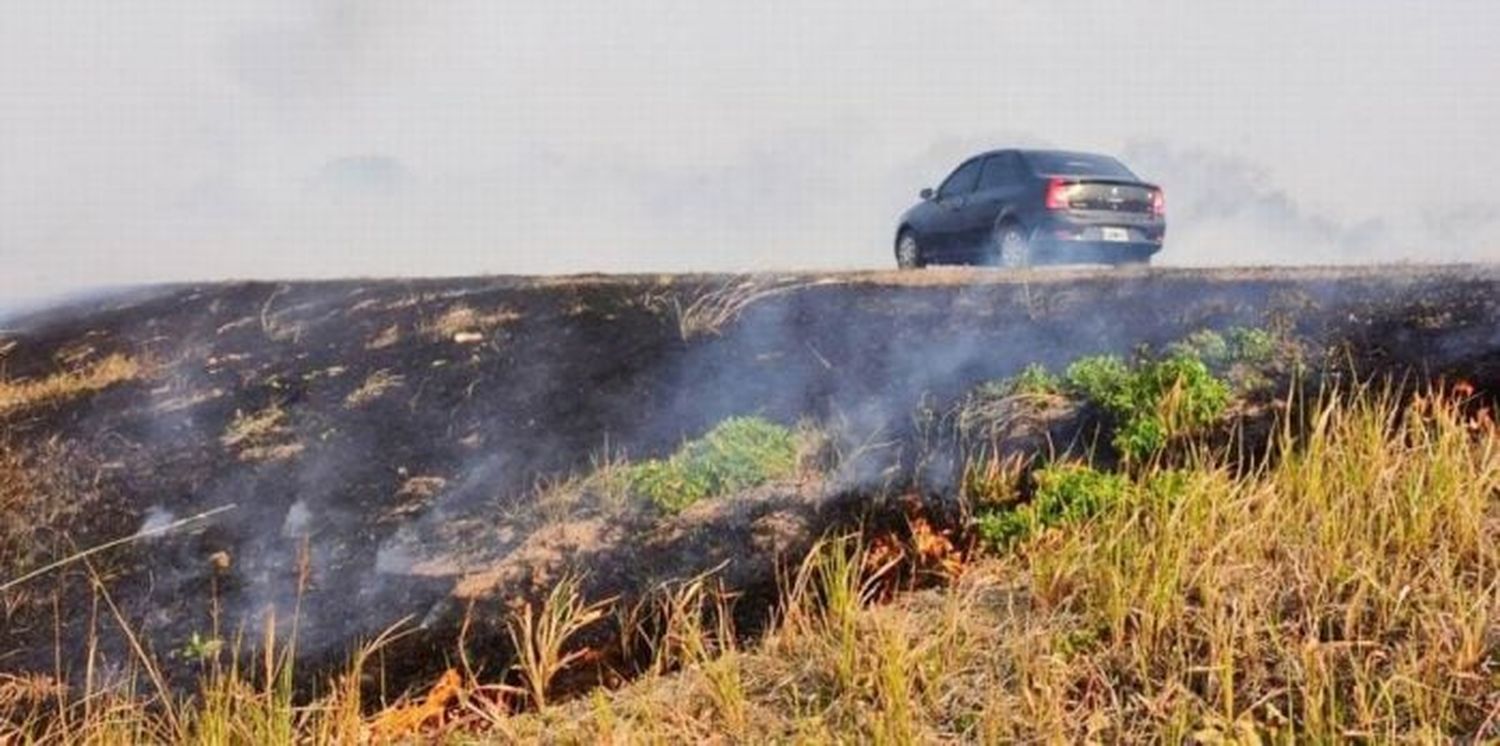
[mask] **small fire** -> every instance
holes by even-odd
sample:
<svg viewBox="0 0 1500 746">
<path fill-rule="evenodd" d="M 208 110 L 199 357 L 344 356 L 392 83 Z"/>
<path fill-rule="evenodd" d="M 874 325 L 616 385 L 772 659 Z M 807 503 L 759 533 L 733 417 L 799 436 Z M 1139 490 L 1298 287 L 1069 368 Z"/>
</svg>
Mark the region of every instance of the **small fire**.
<svg viewBox="0 0 1500 746">
<path fill-rule="evenodd" d="M 894 595 L 898 576 L 921 577 L 947 583 L 957 579 L 966 570 L 966 556 L 947 531 L 936 527 L 923 511 L 920 499 L 914 497 L 905 501 L 907 533 L 905 537 L 894 532 L 881 534 L 873 539 L 864 557 L 865 576 L 879 582 L 878 597 L 884 599 Z"/>
<path fill-rule="evenodd" d="M 1471 399 L 1475 394 L 1476 390 L 1473 384 L 1466 380 L 1460 380 L 1452 387 L 1452 392 L 1454 399 L 1463 400 Z"/>
<path fill-rule="evenodd" d="M 1451 384 L 1439 387 L 1427 394 L 1419 393 L 1412 398 L 1412 409 L 1424 418 L 1443 413 L 1451 413 L 1466 430 L 1477 436 L 1492 436 L 1497 433 L 1495 415 L 1491 405 L 1487 403 L 1488 397 L 1482 395 L 1473 382 L 1463 379 L 1459 379 Z"/>
<path fill-rule="evenodd" d="M 441 728 L 447 720 L 449 709 L 459 699 L 462 689 L 462 678 L 457 670 L 449 669 L 439 679 L 420 702 L 392 707 L 379 714 L 371 725 L 371 734 L 376 742 L 391 742 L 411 738 L 428 729 Z"/>
<path fill-rule="evenodd" d="M 964 555 L 947 534 L 938 530 L 923 516 L 917 516 L 911 521 L 912 545 L 916 551 L 917 566 L 920 571 L 938 574 L 945 582 L 954 580 L 961 576 L 966 567 Z"/>
</svg>

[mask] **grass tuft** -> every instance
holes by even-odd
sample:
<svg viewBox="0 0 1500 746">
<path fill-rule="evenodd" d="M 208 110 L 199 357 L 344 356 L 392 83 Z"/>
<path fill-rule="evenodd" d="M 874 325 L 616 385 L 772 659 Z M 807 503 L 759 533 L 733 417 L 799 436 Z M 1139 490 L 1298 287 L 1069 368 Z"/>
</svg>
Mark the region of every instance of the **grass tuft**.
<svg viewBox="0 0 1500 746">
<path fill-rule="evenodd" d="M 1064 382 L 1044 366 L 1034 363 L 1025 367 L 1020 373 L 1002 382 L 999 393 L 1010 396 L 1019 395 L 1054 395 L 1062 393 L 1064 389 Z"/>
<path fill-rule="evenodd" d="M 605 618 L 613 601 L 586 603 L 582 596 L 580 579 L 569 575 L 557 583 L 544 601 L 537 608 L 527 601 L 512 613 L 508 622 L 508 630 L 518 658 L 516 668 L 522 678 L 533 705 L 538 711 L 547 708 L 549 687 L 558 675 L 588 655 L 587 649 L 566 650 L 569 641 L 589 626 Z"/>
<path fill-rule="evenodd" d="M 759 301 L 808 287 L 811 283 L 795 279 L 780 279 L 767 277 L 728 283 L 715 287 L 704 288 L 685 299 L 674 297 L 655 297 L 647 301 L 650 305 L 664 307 L 675 316 L 681 338 L 686 342 L 703 337 L 720 335 L 724 328 L 738 320 L 747 309 Z"/>
<path fill-rule="evenodd" d="M 234 452 L 241 461 L 252 462 L 267 462 L 284 460 L 300 453 L 304 447 L 296 438 L 290 423 L 288 414 L 279 401 L 273 401 L 262 409 L 251 412 L 237 410 L 233 419 L 219 438 L 221 445 Z"/>
<path fill-rule="evenodd" d="M 104 390 L 119 383 L 135 380 L 145 375 L 146 367 L 139 359 L 120 354 L 112 354 L 93 364 L 36 380 L 25 379 L 12 381 L 0 380 L 0 415 L 44 405 L 55 405 Z"/>
<path fill-rule="evenodd" d="M 724 421 L 700 438 L 687 442 L 670 457 L 636 463 L 620 470 L 620 477 L 632 492 L 647 498 L 663 511 L 677 513 L 702 500 L 756 487 L 773 481 L 790 479 L 798 475 L 810 435 L 758 417 L 735 417 Z"/>
</svg>

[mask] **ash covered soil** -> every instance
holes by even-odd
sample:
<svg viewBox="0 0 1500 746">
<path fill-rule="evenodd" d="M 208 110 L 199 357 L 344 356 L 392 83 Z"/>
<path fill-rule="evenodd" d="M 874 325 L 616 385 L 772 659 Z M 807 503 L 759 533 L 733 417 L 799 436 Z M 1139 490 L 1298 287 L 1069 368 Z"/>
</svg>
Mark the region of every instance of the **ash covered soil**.
<svg viewBox="0 0 1500 746">
<path fill-rule="evenodd" d="M 654 276 L 214 284 L 155 288 L 11 321 L 0 334 L 0 371 L 7 382 L 39 380 L 119 354 L 144 363 L 144 373 L 90 395 L 0 410 L 0 438 L 51 486 L 6 520 L 34 523 L 25 562 L 0 570 L 0 584 L 26 570 L 124 537 L 141 537 L 14 586 L 0 597 L 0 671 L 79 669 L 92 644 L 104 670 L 129 668 L 128 626 L 174 675 L 195 670 L 184 646 L 205 635 L 258 637 L 271 609 L 285 636 L 295 618 L 298 652 L 309 675 L 345 660 L 353 646 L 404 619 L 407 630 L 388 672 L 396 685 L 447 666 L 466 611 L 479 621 L 469 635 L 479 658 L 502 664 L 506 605 L 542 592 L 569 570 L 582 571 L 591 596 L 638 594 L 660 582 L 718 568 L 730 585 L 752 596 L 772 587 L 778 559 L 795 555 L 823 532 L 867 521 L 885 495 L 916 491 L 940 497 L 946 486 L 940 469 L 918 486 L 910 461 L 924 435 L 917 412 L 946 408 L 978 383 L 1013 375 L 1032 362 L 1058 368 L 1081 356 L 1163 346 L 1197 330 L 1247 326 L 1284 328 L 1350 370 L 1420 379 L 1462 378 L 1487 395 L 1500 390 L 1500 269 L 1479 267 L 1369 269 L 1065 271 L 1023 274 L 959 270 L 828 275 Z M 607 508 L 592 500 L 551 500 L 559 483 L 617 458 L 660 457 L 726 419 L 747 414 L 782 423 L 819 422 L 853 458 L 829 475 L 761 487 L 667 515 L 646 505 Z M 119 613 L 100 609 L 100 586 Z"/>
</svg>

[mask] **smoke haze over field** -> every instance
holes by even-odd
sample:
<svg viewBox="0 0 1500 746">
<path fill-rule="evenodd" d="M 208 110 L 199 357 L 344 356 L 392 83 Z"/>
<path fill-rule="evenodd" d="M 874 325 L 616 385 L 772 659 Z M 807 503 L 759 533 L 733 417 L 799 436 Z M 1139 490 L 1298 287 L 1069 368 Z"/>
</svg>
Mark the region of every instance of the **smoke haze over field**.
<svg viewBox="0 0 1500 746">
<path fill-rule="evenodd" d="M 19 0 L 6 5 L 0 42 L 0 313 L 17 299 L 106 284 L 206 278 L 668 270 L 735 270 L 887 266 L 893 218 L 969 151 L 1020 142 L 1113 152 L 1167 189 L 1171 230 L 1161 262 L 1178 264 L 1500 260 L 1500 210 L 1490 181 L 1500 168 L 1492 133 L 1500 130 L 1500 5 L 1454 0 L 1440 7 L 1389 0 L 1229 3 L 876 2 L 708 4 L 655 0 L 627 4 L 259 0 L 106 2 Z"/>
</svg>

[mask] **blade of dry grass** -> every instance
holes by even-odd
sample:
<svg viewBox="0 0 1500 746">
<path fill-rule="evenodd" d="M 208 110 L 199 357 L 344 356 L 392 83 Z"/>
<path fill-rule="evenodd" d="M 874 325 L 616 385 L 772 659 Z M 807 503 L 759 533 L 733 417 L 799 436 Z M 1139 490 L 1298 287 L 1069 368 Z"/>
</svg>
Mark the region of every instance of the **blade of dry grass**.
<svg viewBox="0 0 1500 746">
<path fill-rule="evenodd" d="M 55 561 L 0 584 L 0 593 L 5 593 L 27 582 L 62 568 L 79 562 L 114 548 L 135 542 L 168 534 L 188 526 L 205 521 L 213 517 L 236 508 L 237 504 L 229 504 L 178 520 L 160 527 L 142 531 L 101 544 Z"/>
</svg>

